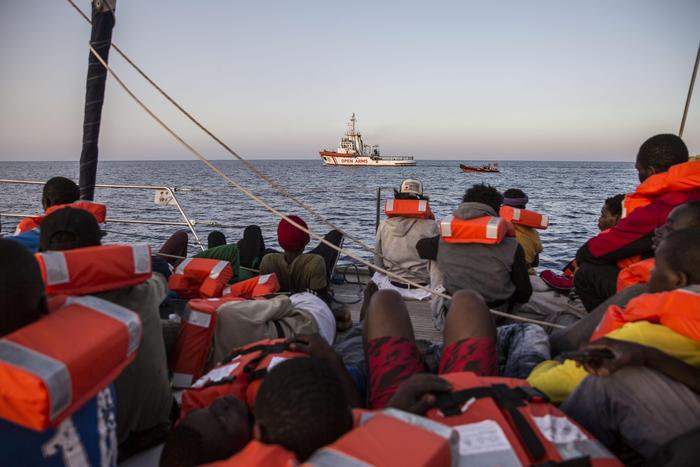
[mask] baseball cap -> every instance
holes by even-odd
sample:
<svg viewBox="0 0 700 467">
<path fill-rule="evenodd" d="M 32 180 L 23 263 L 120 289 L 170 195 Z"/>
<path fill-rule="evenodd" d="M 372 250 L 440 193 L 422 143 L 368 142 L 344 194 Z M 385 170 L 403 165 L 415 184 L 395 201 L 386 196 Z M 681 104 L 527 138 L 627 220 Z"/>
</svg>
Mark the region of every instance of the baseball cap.
<svg viewBox="0 0 700 467">
<path fill-rule="evenodd" d="M 40 251 L 55 250 L 67 250 L 84 247 L 101 245 L 102 232 L 94 216 L 85 210 L 66 207 L 57 210 L 46 216 L 41 223 L 39 249 Z"/>
</svg>

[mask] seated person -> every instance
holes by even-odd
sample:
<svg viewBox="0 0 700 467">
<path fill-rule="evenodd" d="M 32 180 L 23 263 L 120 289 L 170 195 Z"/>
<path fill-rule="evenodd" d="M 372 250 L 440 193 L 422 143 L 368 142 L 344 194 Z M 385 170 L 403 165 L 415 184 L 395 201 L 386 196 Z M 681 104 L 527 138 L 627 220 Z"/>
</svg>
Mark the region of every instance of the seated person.
<svg viewBox="0 0 700 467">
<path fill-rule="evenodd" d="M 168 292 L 167 282 L 164 276 L 154 271 L 151 278 L 138 285 L 95 294 L 95 296 L 133 310 L 138 313 L 142 323 L 142 339 L 136 358 L 115 381 L 117 404 L 117 424 L 120 454 L 122 458 L 130 453 L 148 448 L 162 441 L 167 433 L 170 423 L 170 413 L 173 401 L 167 371 L 167 362 L 159 312 L 159 306 Z M 101 231 L 94 217 L 85 211 L 66 207 L 49 214 L 42 222 L 40 241 L 40 251 L 64 250 L 101 245 Z M 110 267 L 107 263 L 98 267 Z"/>
<path fill-rule="evenodd" d="M 618 262 L 636 257 L 636 261 L 652 256 L 652 237 L 655 229 L 664 224 L 669 213 L 674 207 L 689 201 L 700 199 L 700 161 L 688 162 L 688 148 L 677 135 L 663 134 L 650 138 L 642 144 L 637 155 L 636 166 L 641 183 L 633 194 L 627 195 L 624 204 L 625 214 L 618 224 L 592 238 L 579 249 L 576 255 L 577 270 L 574 279 L 575 288 L 586 309 L 590 311 L 616 292 L 616 284 L 619 271 Z"/>
<path fill-rule="evenodd" d="M 700 306 L 700 296 L 698 292 L 700 281 L 700 248 L 697 242 L 700 232 L 697 227 L 674 232 L 663 240 L 656 252 L 656 263 L 648 287 L 649 292 L 630 301 L 625 308 L 610 306 L 591 338 L 605 337 L 639 343 L 657 349 L 694 366 L 700 365 L 700 336 L 696 311 Z M 546 394 L 555 402 L 562 402 L 588 374 L 570 359 L 561 364 L 554 361 L 546 361 L 535 367 L 528 378 L 529 383 Z"/>
<path fill-rule="evenodd" d="M 617 225 L 621 219 L 622 215 L 623 203 L 625 196 L 624 194 L 619 194 L 605 199 L 598 221 L 598 227 L 600 231 L 605 231 Z"/>
<path fill-rule="evenodd" d="M 259 268 L 261 260 L 265 256 L 266 252 L 265 244 L 260 227 L 256 225 L 250 225 L 244 228 L 243 237 L 237 242 L 240 258 L 240 264 L 241 268 L 240 275 L 241 280 L 248 279 L 258 274 L 253 271 Z"/>
<path fill-rule="evenodd" d="M 530 275 L 535 273 L 533 268 L 539 265 L 539 255 L 543 250 L 543 246 L 538 233 L 536 229 L 517 223 L 512 223 L 515 229 L 516 239 L 524 251 L 525 259 L 529 269 Z M 526 194 L 520 189 L 513 188 L 506 190 L 503 194 L 503 205 L 519 209 L 526 209 L 528 198 Z"/>
<path fill-rule="evenodd" d="M 207 239 L 207 248 L 213 248 L 219 246 L 225 245 L 227 244 L 225 235 L 220 231 L 216 230 L 209 233 Z"/>
<path fill-rule="evenodd" d="M 44 212 L 51 207 L 72 203 L 78 200 L 80 195 L 79 187 L 71 180 L 64 177 L 53 177 L 46 182 L 43 188 L 41 201 Z M 39 228 L 43 219 L 41 216 L 23 218 L 17 226 L 14 236 L 6 237 L 17 242 L 28 248 L 33 252 L 38 251 L 39 237 Z"/>
<path fill-rule="evenodd" d="M 428 210 L 429 218 L 416 217 L 422 214 L 392 215 L 387 212 L 388 217 L 380 223 L 376 233 L 374 264 L 390 272 L 398 274 L 422 285 L 430 285 L 429 261 L 421 258 L 416 249 L 417 242 L 422 239 L 434 237 L 439 234 L 438 228 L 433 216 Z M 423 195 L 422 185 L 418 180 L 406 179 L 401 184 L 400 191 L 395 191 L 395 200 L 416 200 L 416 204 L 420 200 L 428 201 L 428 197 Z M 403 295 L 404 290 L 411 287 L 377 272 L 372 279 L 381 288 L 393 288 Z M 422 290 L 414 290 L 421 295 L 413 298 L 429 298 L 430 294 Z"/>
<path fill-rule="evenodd" d="M 439 237 L 431 239 L 419 241 L 418 248 L 423 258 L 437 259 L 438 268 L 444 277 L 443 285 L 449 295 L 463 289 L 468 289 L 479 293 L 484 299 L 488 307 L 507 311 L 516 303 L 526 303 L 533 292 L 523 249 L 514 237 L 506 237 L 499 243 L 494 244 L 472 243 L 449 243 Z M 461 203 L 453 213 L 454 219 L 471 219 L 487 216 L 497 217 L 504 197 L 494 187 L 484 184 L 477 184 L 467 190 Z M 434 313 L 444 313 L 447 305 L 440 303 Z"/>
<path fill-rule="evenodd" d="M 667 442 L 700 426 L 700 367 L 690 365 L 655 348 L 615 339 L 604 338 L 587 345 L 583 350 L 589 352 L 605 350 L 611 353 L 612 358 L 596 359 L 583 359 L 582 363 L 590 375 L 583 380 L 561 406 L 563 410 L 609 448 L 619 447 L 623 442 L 645 458 L 649 458 Z"/>
<path fill-rule="evenodd" d="M 114 416 L 113 390 L 109 385 L 56 427 L 39 432 L 22 427 L 0 418 L 0 434 L 3 440 L 0 446 L 0 460 L 9 465 L 42 465 L 59 466 L 90 465 L 115 466 L 117 438 L 113 420 Z M 0 338 L 40 319 L 48 313 L 47 299 L 38 263 L 30 252 L 16 242 L 0 239 L 0 325 Z"/>
</svg>

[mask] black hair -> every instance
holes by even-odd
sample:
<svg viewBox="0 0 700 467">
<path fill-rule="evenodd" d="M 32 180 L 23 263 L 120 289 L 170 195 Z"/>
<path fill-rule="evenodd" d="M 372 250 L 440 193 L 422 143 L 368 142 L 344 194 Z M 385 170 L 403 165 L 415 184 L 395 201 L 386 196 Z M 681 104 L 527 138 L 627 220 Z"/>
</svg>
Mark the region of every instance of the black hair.
<svg viewBox="0 0 700 467">
<path fill-rule="evenodd" d="M 693 227 L 700 226 L 700 200 L 695 200 L 683 204 L 677 207 L 682 207 L 684 211 L 684 216 L 688 216 L 691 223 Z"/>
<path fill-rule="evenodd" d="M 640 148 L 637 157 L 637 162 L 642 166 L 646 168 L 654 168 L 658 172 L 666 172 L 671 166 L 689 161 L 689 153 L 687 147 L 681 138 L 673 134 L 660 134 L 647 139 Z"/>
<path fill-rule="evenodd" d="M 485 204 L 492 207 L 497 214 L 503 202 L 503 195 L 495 188 L 489 185 L 482 183 L 473 185 L 471 188 L 467 189 L 463 198 L 463 202 L 477 202 Z"/>
<path fill-rule="evenodd" d="M 39 319 L 47 310 L 44 286 L 38 263 L 30 251 L 15 241 L 0 238 L 0 291 L 0 337 L 8 334 Z"/>
<path fill-rule="evenodd" d="M 79 187 L 71 180 L 67 178 L 58 176 L 60 177 L 53 177 L 46 182 L 43 189 L 42 198 L 45 208 L 57 205 L 73 203 L 79 199 L 80 195 Z"/>
<path fill-rule="evenodd" d="M 221 231 L 215 230 L 208 234 L 207 247 L 208 249 L 213 248 L 219 246 L 226 245 L 226 237 Z"/>
<path fill-rule="evenodd" d="M 218 459 L 207 459 L 204 453 L 203 445 L 205 444 L 199 431 L 185 424 L 181 424 L 174 427 L 170 432 L 162 450 L 159 465 L 161 467 L 194 467 L 202 464 L 212 462 Z"/>
<path fill-rule="evenodd" d="M 304 462 L 314 451 L 333 442 L 352 428 L 353 420 L 351 409 L 339 378 L 325 362 L 314 358 L 295 358 L 280 363 L 266 376 L 258 392 L 255 404 L 256 423 L 261 431 L 261 441 L 270 444 L 279 444 L 294 453 L 300 462 Z"/>
<path fill-rule="evenodd" d="M 614 216 L 620 217 L 622 214 L 623 203 L 625 196 L 624 194 L 619 194 L 606 198 L 604 203 L 610 213 Z"/>
<path fill-rule="evenodd" d="M 692 227 L 672 232 L 664 239 L 659 249 L 671 268 L 675 271 L 685 273 L 688 277 L 690 284 L 700 284 L 700 244 L 697 243 L 700 236 L 700 227 Z"/>
</svg>

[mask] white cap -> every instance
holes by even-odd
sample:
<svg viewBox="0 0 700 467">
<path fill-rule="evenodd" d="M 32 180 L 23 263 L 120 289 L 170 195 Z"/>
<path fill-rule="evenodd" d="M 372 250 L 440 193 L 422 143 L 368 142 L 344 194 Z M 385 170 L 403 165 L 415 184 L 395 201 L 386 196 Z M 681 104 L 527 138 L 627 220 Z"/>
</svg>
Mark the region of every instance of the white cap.
<svg viewBox="0 0 700 467">
<path fill-rule="evenodd" d="M 400 192 L 401 193 L 420 195 L 424 194 L 421 182 L 417 180 L 413 179 L 406 179 L 401 183 Z"/>
</svg>

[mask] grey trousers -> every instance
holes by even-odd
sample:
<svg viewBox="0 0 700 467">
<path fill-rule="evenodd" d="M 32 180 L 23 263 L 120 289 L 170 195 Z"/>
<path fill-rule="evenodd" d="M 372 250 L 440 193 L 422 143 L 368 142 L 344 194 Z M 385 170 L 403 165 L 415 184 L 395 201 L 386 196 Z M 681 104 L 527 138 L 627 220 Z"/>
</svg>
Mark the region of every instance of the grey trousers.
<svg viewBox="0 0 700 467">
<path fill-rule="evenodd" d="M 700 394 L 695 393 L 683 385 L 653 370 L 641 367 L 630 367 L 622 369 L 608 377 L 589 376 L 582 381 L 560 408 L 609 448 L 614 446 L 619 440 L 623 440 L 645 458 L 649 457 L 660 447 L 672 439 L 700 426 Z"/>
</svg>

